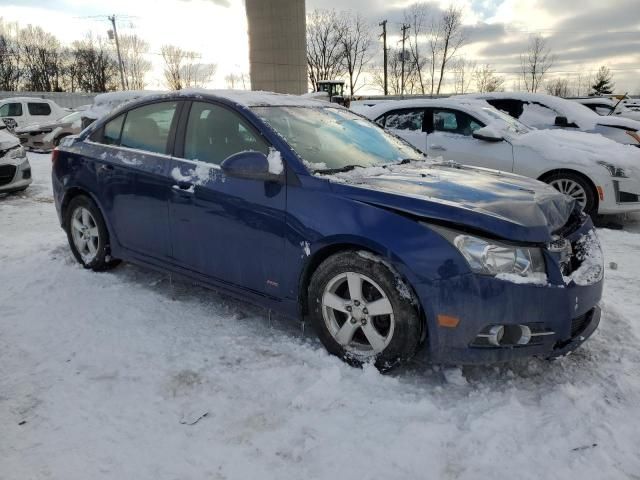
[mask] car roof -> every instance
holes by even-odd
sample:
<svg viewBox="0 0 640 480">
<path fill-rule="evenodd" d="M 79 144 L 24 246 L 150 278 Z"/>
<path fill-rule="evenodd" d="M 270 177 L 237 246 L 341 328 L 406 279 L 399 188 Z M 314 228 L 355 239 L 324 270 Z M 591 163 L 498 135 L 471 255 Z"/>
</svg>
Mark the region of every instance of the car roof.
<svg viewBox="0 0 640 480">
<path fill-rule="evenodd" d="M 22 101 L 36 102 L 51 103 L 55 104 L 54 100 L 40 98 L 38 97 L 32 97 L 25 96 L 21 97 L 8 97 L 0 99 L 0 103 L 9 102 L 24 102 Z"/>
<path fill-rule="evenodd" d="M 448 97 L 450 98 L 440 98 L 436 99 L 422 98 L 395 100 L 383 100 L 370 107 L 364 106 L 358 106 L 357 112 L 371 119 L 375 119 L 383 114 L 393 110 L 409 108 L 425 108 L 429 107 L 444 108 L 454 108 L 477 112 L 483 108 L 493 108 L 488 103 L 483 100 L 468 98 Z"/>
</svg>

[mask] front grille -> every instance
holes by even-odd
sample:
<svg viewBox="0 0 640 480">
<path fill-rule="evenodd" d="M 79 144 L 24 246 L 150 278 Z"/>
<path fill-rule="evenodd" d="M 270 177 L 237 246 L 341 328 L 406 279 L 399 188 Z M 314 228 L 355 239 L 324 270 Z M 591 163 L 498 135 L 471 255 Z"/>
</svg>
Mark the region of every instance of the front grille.
<svg viewBox="0 0 640 480">
<path fill-rule="evenodd" d="M 0 165 L 0 186 L 8 184 L 13 180 L 17 167 L 13 165 Z"/>
<path fill-rule="evenodd" d="M 593 314 L 593 310 L 591 310 L 586 313 L 571 320 L 571 339 L 579 335 L 586 329 L 590 322 Z"/>
</svg>

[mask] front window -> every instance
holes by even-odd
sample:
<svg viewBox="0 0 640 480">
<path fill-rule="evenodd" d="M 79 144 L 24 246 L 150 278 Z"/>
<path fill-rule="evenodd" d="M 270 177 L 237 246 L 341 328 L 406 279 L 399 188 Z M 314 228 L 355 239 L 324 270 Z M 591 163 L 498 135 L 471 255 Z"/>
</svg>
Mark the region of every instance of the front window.
<svg viewBox="0 0 640 480">
<path fill-rule="evenodd" d="M 22 111 L 22 103 L 6 103 L 0 107 L 0 117 L 9 117 L 22 116 L 23 112 Z"/>
<path fill-rule="evenodd" d="M 187 124 L 184 152 L 184 157 L 188 159 L 197 160 L 218 165 L 224 160 L 233 154 L 245 151 L 259 151 L 268 155 L 269 147 L 265 141 L 253 132 L 250 126 L 236 113 L 226 108 L 214 104 L 202 102 L 194 102 L 191 108 Z"/>
<path fill-rule="evenodd" d="M 434 109 L 433 111 L 434 131 L 437 131 L 467 136 L 471 136 L 473 132 L 485 126 L 480 122 L 464 112 L 451 110 L 440 110 Z"/>
<path fill-rule="evenodd" d="M 484 113 L 492 119 L 492 123 L 496 123 L 500 124 L 507 130 L 512 133 L 523 134 L 531 131 L 531 129 L 519 121 L 512 117 L 506 114 L 499 110 L 492 108 L 483 108 Z"/>
<path fill-rule="evenodd" d="M 373 123 L 347 110 L 330 107 L 321 108 L 299 107 L 253 107 L 253 111 L 262 118 L 279 134 L 283 137 L 307 165 L 311 169 L 317 171 L 343 169 L 357 166 L 366 167 L 396 163 L 406 159 L 422 159 L 423 155 L 404 141 L 388 133 Z"/>
</svg>

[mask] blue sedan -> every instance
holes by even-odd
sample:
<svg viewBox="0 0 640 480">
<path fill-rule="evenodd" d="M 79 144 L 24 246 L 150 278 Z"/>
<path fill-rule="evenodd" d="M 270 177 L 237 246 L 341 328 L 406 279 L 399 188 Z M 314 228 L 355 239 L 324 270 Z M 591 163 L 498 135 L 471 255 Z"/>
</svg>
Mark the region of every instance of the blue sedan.
<svg viewBox="0 0 640 480">
<path fill-rule="evenodd" d="M 515 175 L 430 159 L 397 137 L 343 107 L 293 96 L 253 92 L 186 91 L 146 97 L 122 106 L 54 150 L 52 178 L 56 208 L 74 256 L 86 269 L 105 270 L 124 260 L 179 275 L 296 319 L 308 318 L 328 351 L 355 365 L 371 361 L 384 370 L 409 359 L 423 347 L 433 362 L 460 364 L 488 363 L 528 356 L 554 357 L 572 351 L 593 333 L 599 322 L 603 276 L 602 253 L 590 219 L 571 198 L 540 182 Z"/>
</svg>

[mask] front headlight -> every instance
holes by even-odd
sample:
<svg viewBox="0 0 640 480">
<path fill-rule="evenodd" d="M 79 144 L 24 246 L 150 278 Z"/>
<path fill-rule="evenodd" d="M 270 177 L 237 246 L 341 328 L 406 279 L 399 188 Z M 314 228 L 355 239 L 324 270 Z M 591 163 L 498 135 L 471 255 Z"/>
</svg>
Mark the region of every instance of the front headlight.
<svg viewBox="0 0 640 480">
<path fill-rule="evenodd" d="M 601 161 L 597 163 L 607 169 L 612 177 L 621 178 L 628 178 L 628 177 L 624 169 L 616 166 L 607 162 Z"/>
<path fill-rule="evenodd" d="M 8 154 L 8 158 L 13 159 L 21 158 L 26 157 L 26 153 L 25 149 L 21 146 L 19 146 L 9 150 Z"/>
<path fill-rule="evenodd" d="M 439 233 L 458 249 L 469 265 L 472 271 L 479 274 L 495 276 L 501 274 L 514 274 L 524 277 L 533 276 L 546 273 L 544 258 L 540 248 L 511 245 L 498 241 L 464 233 L 438 226 L 428 225 Z"/>
</svg>

